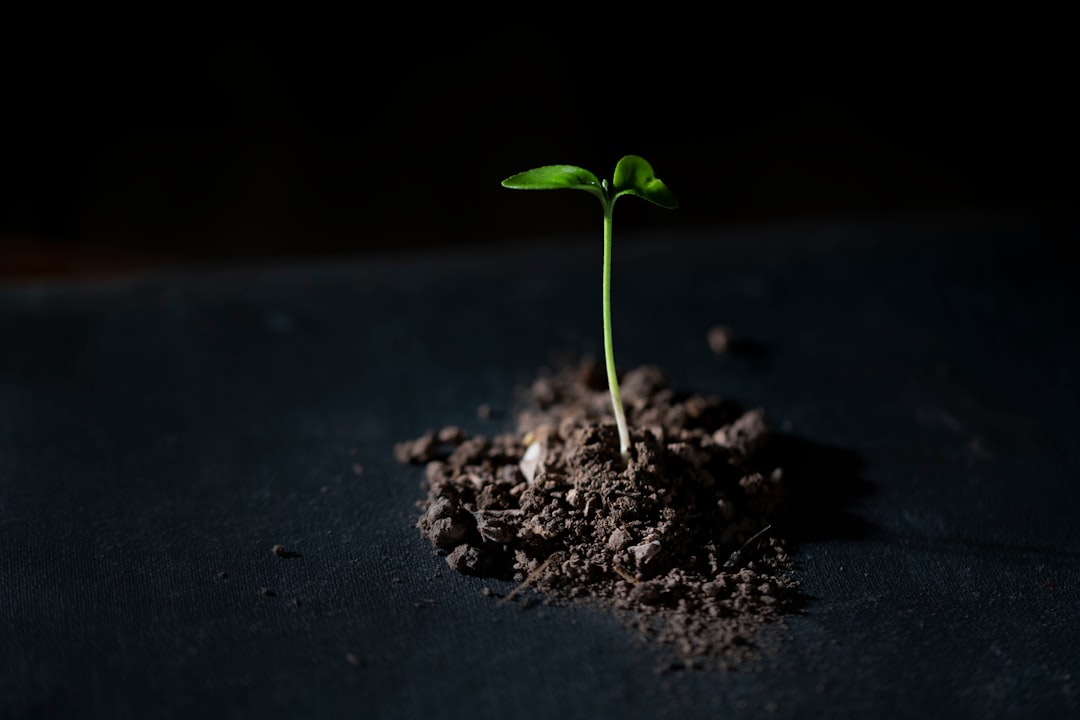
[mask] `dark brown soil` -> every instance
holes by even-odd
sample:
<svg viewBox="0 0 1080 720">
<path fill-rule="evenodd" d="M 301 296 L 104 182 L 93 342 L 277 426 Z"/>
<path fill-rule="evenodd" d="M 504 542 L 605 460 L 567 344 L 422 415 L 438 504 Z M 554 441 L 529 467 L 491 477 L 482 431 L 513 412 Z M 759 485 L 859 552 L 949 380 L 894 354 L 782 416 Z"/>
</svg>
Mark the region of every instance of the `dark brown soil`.
<svg viewBox="0 0 1080 720">
<path fill-rule="evenodd" d="M 633 627 L 674 653 L 674 666 L 740 667 L 759 655 L 799 596 L 783 541 L 773 533 L 770 520 L 785 498 L 782 469 L 764 460 L 770 435 L 761 410 L 744 411 L 716 397 L 677 396 L 658 369 L 647 367 L 627 372 L 620 382 L 632 439 L 631 461 L 623 467 L 603 371 L 589 361 L 536 381 L 528 391 L 528 407 L 518 415 L 518 432 L 491 437 L 471 436 L 453 427 L 431 432 L 394 448 L 399 461 L 427 465 L 419 529 L 458 572 L 519 582 L 504 602 L 529 588 L 551 602 L 586 602 L 611 608 Z"/>
</svg>

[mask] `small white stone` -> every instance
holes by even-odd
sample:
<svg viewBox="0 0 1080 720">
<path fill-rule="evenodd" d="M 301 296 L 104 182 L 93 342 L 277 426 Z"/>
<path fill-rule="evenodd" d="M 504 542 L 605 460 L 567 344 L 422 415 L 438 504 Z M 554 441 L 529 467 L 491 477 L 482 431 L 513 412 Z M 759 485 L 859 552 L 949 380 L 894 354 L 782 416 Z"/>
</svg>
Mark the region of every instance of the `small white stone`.
<svg viewBox="0 0 1080 720">
<path fill-rule="evenodd" d="M 637 545 L 631 546 L 627 549 L 631 556 L 637 564 L 641 565 L 657 555 L 660 551 L 661 545 L 659 541 L 654 540 Z"/>
<path fill-rule="evenodd" d="M 534 481 L 538 469 L 541 461 L 542 449 L 540 442 L 535 439 L 527 448 L 519 465 L 519 467 L 527 482 L 531 485 Z"/>
</svg>

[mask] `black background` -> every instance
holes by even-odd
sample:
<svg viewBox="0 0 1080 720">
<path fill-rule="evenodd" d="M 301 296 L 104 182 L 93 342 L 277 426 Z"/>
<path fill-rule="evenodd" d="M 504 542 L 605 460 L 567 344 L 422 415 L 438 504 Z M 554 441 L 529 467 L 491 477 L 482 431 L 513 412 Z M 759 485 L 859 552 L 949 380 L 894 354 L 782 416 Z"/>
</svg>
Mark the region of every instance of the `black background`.
<svg viewBox="0 0 1080 720">
<path fill-rule="evenodd" d="M 618 223 L 632 228 L 710 226 L 963 208 L 1067 213 L 1075 210 L 1075 113 L 1070 108 L 1069 51 L 1059 17 L 865 14 L 755 17 L 723 10 L 681 15 L 674 7 L 607 10 L 613 17 L 597 20 L 585 9 L 519 13 L 512 21 L 495 11 L 441 15 L 412 7 L 350 17 L 254 17 L 229 25 L 215 17 L 95 17 L 93 23 L 10 22 L 2 101 L 10 125 L 0 146 L 4 170 L 0 200 L 0 241 L 17 250 L 72 251 L 85 260 L 104 253 L 147 261 L 231 261 L 482 244 L 592 230 L 600 212 L 586 196 L 537 198 L 499 188 L 501 178 L 533 166 L 569 162 L 609 177 L 617 158 L 629 153 L 645 155 L 683 203 L 673 214 L 630 201 L 620 204 Z"/>
</svg>

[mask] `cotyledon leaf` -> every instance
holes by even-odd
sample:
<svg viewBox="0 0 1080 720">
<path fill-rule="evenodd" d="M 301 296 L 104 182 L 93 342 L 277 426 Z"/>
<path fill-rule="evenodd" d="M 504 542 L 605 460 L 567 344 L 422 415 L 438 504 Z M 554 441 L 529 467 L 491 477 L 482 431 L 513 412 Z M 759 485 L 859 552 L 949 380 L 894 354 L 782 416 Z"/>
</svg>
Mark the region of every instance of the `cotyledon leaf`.
<svg viewBox="0 0 1080 720">
<path fill-rule="evenodd" d="M 570 165 L 552 165 L 535 168 L 512 176 L 502 181 L 502 186 L 512 189 L 541 190 L 552 189 L 578 189 L 590 192 L 603 198 L 603 189 L 600 182 L 594 174 L 583 168 Z"/>
<path fill-rule="evenodd" d="M 613 183 L 616 197 L 626 194 L 635 195 L 655 204 L 668 209 L 678 208 L 678 202 L 669 189 L 656 177 L 650 164 L 640 156 L 629 155 L 622 158 L 618 163 L 614 172 Z"/>
</svg>

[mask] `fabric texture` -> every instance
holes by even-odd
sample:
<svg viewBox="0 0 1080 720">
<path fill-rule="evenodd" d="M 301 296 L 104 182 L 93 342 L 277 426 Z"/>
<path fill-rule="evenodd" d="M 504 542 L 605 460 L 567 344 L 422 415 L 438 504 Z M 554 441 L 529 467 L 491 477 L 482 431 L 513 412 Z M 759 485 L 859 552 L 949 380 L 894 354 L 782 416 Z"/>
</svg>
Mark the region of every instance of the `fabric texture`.
<svg viewBox="0 0 1080 720">
<path fill-rule="evenodd" d="M 808 603 L 788 619 L 780 649 L 744 671 L 657 673 L 657 653 L 603 611 L 496 602 L 482 590 L 508 591 L 507 584 L 455 574 L 414 530 L 423 470 L 394 462 L 392 444 L 450 424 L 483 435 L 511 429 L 517 389 L 565 352 L 601 354 L 600 241 L 281 268 L 166 273 L 119 281 L 0 289 L 0 717 L 564 718 L 865 717 L 1062 717 L 1080 714 L 1080 440 L 1075 417 L 1080 391 L 1080 326 L 1074 222 L 950 217 L 616 237 L 613 276 L 614 346 L 619 367 L 656 364 L 680 387 L 762 407 L 786 441 L 801 449 L 787 525 Z M 739 344 L 719 357 L 706 344 L 707 331 L 722 323 Z"/>
</svg>

